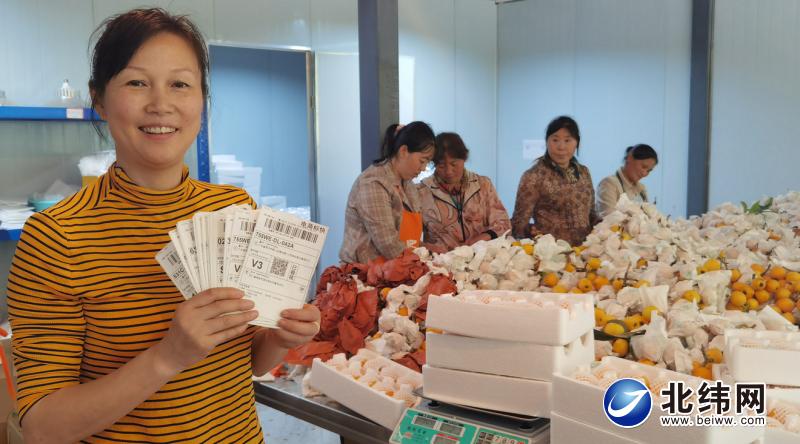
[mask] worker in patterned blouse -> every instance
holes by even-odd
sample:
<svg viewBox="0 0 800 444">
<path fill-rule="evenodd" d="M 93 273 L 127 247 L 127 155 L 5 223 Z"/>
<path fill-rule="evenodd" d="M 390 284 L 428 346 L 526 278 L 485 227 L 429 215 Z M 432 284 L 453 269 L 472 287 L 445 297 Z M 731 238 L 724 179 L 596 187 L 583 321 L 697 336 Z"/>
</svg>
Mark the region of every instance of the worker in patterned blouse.
<svg viewBox="0 0 800 444">
<path fill-rule="evenodd" d="M 603 179 L 598 186 L 598 211 L 601 217 L 605 217 L 615 209 L 618 200 L 623 193 L 633 202 L 648 202 L 647 190 L 641 180 L 648 176 L 658 163 L 658 157 L 656 152 L 650 145 L 642 144 L 627 147 L 625 156 L 624 165 L 614 174 Z"/>
<path fill-rule="evenodd" d="M 433 131 L 426 123 L 417 121 L 404 125 L 393 124 L 386 129 L 382 146 L 382 157 L 377 160 L 356 179 L 349 195 L 345 213 L 345 227 L 343 244 L 338 255 L 343 263 L 365 263 L 380 256 L 390 260 L 399 256 L 405 248 L 425 245 L 434 251 L 443 252 L 439 247 L 422 242 L 423 226 L 419 193 L 412 180 L 422 172 L 435 156 L 437 148 Z"/>
<path fill-rule="evenodd" d="M 520 179 L 512 220 L 512 229 L 515 237 L 522 238 L 533 237 L 540 234 L 552 234 L 555 238 L 564 240 L 573 245 L 580 245 L 598 220 L 595 210 L 595 203 L 594 191 L 589 169 L 578 162 L 575 156 L 580 143 L 580 132 L 575 120 L 567 116 L 560 116 L 549 123 L 546 132 L 546 152 Z M 530 222 L 532 216 L 534 223 Z"/>
<path fill-rule="evenodd" d="M 511 226 L 507 211 L 500 200 L 490 179 L 465 169 L 465 164 L 470 153 L 460 136 L 455 133 L 441 133 L 436 138 L 436 143 L 439 148 L 438 156 L 434 159 L 435 165 L 434 174 L 424 180 L 420 186 L 426 241 L 443 247 L 448 251 L 462 245 L 471 245 L 481 240 L 491 240 L 509 231 Z"/>
<path fill-rule="evenodd" d="M 255 409 L 252 376 L 263 374 L 281 361 L 287 349 L 307 342 L 318 332 L 319 311 L 312 306 L 284 311 L 277 330 L 247 325 L 258 315 L 241 291 L 231 288 L 211 288 L 186 301 L 154 259 L 156 254 L 169 240 L 168 232 L 198 211 L 216 211 L 233 204 L 252 204 L 252 199 L 239 188 L 190 180 L 183 157 L 198 134 L 207 91 L 208 52 L 196 27 L 186 17 L 174 16 L 160 9 L 132 10 L 104 22 L 94 49 L 89 86 L 94 108 L 106 122 L 116 147 L 117 161 L 99 180 L 52 207 L 31 217 L 25 226 L 12 263 L 8 287 L 8 302 L 13 335 L 13 351 L 18 377 L 17 405 L 26 442 L 217 442 L 261 443 L 264 438 Z"/>
</svg>

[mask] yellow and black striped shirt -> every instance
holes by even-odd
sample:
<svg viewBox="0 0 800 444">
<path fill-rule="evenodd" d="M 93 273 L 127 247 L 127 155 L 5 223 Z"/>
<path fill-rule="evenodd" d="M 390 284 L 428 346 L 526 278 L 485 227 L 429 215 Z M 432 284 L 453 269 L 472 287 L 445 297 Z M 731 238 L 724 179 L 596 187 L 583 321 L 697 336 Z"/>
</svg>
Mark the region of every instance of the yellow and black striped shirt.
<svg viewBox="0 0 800 444">
<path fill-rule="evenodd" d="M 181 184 L 173 190 L 155 191 L 137 186 L 116 164 L 96 182 L 44 212 L 33 215 L 25 226 L 11 266 L 8 287 L 8 301 L 13 337 L 14 359 L 18 374 L 17 405 L 22 418 L 38 400 L 59 389 L 99 378 L 113 371 L 164 337 L 177 307 L 184 299 L 155 260 L 156 253 L 169 241 L 168 232 L 198 211 L 215 211 L 231 205 L 253 202 L 240 188 L 203 183 L 189 178 L 185 167 Z M 104 432 L 85 439 L 89 442 L 237 442 L 264 442 L 255 408 L 251 372 L 251 348 L 255 327 L 250 327 L 245 334 L 217 346 L 207 358 L 177 375 L 148 399 Z"/>
</svg>

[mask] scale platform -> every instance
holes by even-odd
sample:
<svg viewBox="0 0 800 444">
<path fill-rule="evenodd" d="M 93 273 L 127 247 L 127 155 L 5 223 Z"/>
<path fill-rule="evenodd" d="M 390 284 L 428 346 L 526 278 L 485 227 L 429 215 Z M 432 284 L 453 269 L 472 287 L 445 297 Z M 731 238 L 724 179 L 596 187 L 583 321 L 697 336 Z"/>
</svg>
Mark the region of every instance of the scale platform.
<svg viewBox="0 0 800 444">
<path fill-rule="evenodd" d="M 399 444 L 549 444 L 549 420 L 544 418 L 530 417 L 447 403 L 427 398 L 421 393 L 417 392 L 423 399 L 419 406 L 408 410 L 396 427 L 389 442 Z"/>
</svg>

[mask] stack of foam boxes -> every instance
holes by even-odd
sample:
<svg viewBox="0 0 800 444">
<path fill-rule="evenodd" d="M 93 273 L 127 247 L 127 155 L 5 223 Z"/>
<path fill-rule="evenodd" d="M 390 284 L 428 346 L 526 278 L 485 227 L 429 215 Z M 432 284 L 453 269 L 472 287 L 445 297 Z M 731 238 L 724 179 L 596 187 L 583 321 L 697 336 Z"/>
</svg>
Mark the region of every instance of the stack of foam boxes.
<svg viewBox="0 0 800 444">
<path fill-rule="evenodd" d="M 453 296 L 430 296 L 426 318 L 427 336 L 427 364 L 423 368 L 423 388 L 425 397 L 448 403 L 535 417 L 550 417 L 553 373 L 570 372 L 579 366 L 587 365 L 594 360 L 593 328 L 594 324 L 593 295 L 498 291 L 472 291 Z"/>
<path fill-rule="evenodd" d="M 754 426 L 663 426 L 661 417 L 669 415 L 660 406 L 668 400 L 660 395 L 662 389 L 668 389 L 670 381 L 682 382 L 686 388 L 691 388 L 693 392 L 684 404 L 698 405 L 697 389 L 704 380 L 690 375 L 615 357 L 604 357 L 598 366 L 581 368 L 576 372 L 556 375 L 553 384 L 553 408 L 550 419 L 550 442 L 554 444 L 565 444 L 589 442 L 593 444 L 635 444 L 639 443 L 660 444 L 744 444 L 759 443 L 764 434 L 764 427 Z M 626 428 L 612 423 L 605 411 L 604 398 L 608 387 L 618 380 L 625 378 L 640 380 L 650 390 L 651 411 L 640 425 Z M 723 416 L 733 416 L 734 424 L 740 424 L 741 415 L 735 417 L 731 410 Z M 694 421 L 697 414 L 696 410 L 688 416 Z M 714 413 L 712 408 L 707 413 Z M 736 402 L 733 398 L 731 406 Z"/>
<path fill-rule="evenodd" d="M 731 381 L 737 383 L 750 383 L 755 382 L 767 384 L 766 399 L 768 411 L 773 413 L 765 429 L 764 444 L 781 444 L 800 443 L 800 376 L 797 371 L 800 367 L 800 331 L 770 331 L 747 329 L 732 329 L 725 332 L 725 360 Z"/>
</svg>

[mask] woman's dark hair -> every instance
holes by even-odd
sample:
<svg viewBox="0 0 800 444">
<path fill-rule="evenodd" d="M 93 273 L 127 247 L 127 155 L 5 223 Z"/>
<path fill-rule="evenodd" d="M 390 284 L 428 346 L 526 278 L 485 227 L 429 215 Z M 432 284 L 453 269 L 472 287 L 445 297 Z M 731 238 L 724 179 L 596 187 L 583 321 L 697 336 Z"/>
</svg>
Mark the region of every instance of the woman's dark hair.
<svg viewBox="0 0 800 444">
<path fill-rule="evenodd" d="M 658 164 L 658 156 L 656 151 L 650 146 L 646 144 L 639 144 L 630 146 L 626 149 L 624 161 L 626 161 L 629 154 L 633 157 L 632 158 L 637 160 L 654 159 L 656 164 Z"/>
<path fill-rule="evenodd" d="M 424 122 L 419 121 L 415 121 L 405 125 L 393 124 L 389 125 L 385 131 L 383 142 L 381 148 L 381 157 L 374 162 L 376 164 L 386 161 L 395 157 L 401 146 L 405 145 L 410 153 L 423 151 L 432 146 L 434 147 L 434 158 L 438 153 L 438 149 L 435 140 L 435 136 L 433 131 L 429 125 Z"/>
<path fill-rule="evenodd" d="M 102 99 L 109 81 L 126 67 L 137 50 L 150 38 L 162 32 L 169 32 L 185 39 L 194 50 L 201 74 L 201 87 L 204 98 L 208 98 L 208 73 L 209 63 L 207 46 L 197 26 L 186 15 L 173 15 L 161 8 L 135 9 L 110 17 L 101 23 L 92 35 L 92 41 L 99 34 L 91 55 L 91 70 L 89 84 L 92 108 L 96 108 L 98 101 Z"/>
<path fill-rule="evenodd" d="M 566 129 L 569 133 L 577 142 L 580 147 L 580 133 L 577 122 L 572 118 L 568 116 L 559 116 L 554 119 L 548 124 L 546 132 L 546 139 L 550 137 L 553 134 L 561 129 Z"/>
<path fill-rule="evenodd" d="M 434 163 L 438 163 L 443 159 L 445 154 L 446 154 L 453 158 L 466 161 L 469 155 L 469 151 L 462 139 L 457 133 L 449 132 L 444 132 L 437 135 L 435 140 L 438 148 L 436 155 L 433 159 Z"/>
</svg>

